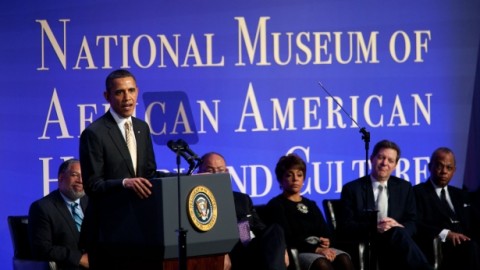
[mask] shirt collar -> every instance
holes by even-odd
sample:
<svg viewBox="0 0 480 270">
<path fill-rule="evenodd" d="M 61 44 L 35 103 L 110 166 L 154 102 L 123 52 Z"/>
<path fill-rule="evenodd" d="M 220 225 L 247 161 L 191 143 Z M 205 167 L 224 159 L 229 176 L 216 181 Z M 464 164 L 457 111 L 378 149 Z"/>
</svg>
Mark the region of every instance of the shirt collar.
<svg viewBox="0 0 480 270">
<path fill-rule="evenodd" d="M 124 118 L 119 115 L 111 108 L 109 110 L 117 124 L 124 124 L 126 120 L 131 122 L 131 117 Z"/>
<path fill-rule="evenodd" d="M 370 178 L 372 185 L 372 187 L 375 189 L 373 190 L 377 189 L 380 184 L 381 183 L 370 174 Z M 387 187 L 388 185 L 388 181 L 389 180 L 385 181 L 384 186 Z"/>
<path fill-rule="evenodd" d="M 73 201 L 66 196 L 60 191 L 60 193 L 66 204 L 69 206 L 73 203 L 78 203 L 80 206 L 80 199 L 77 199 Z"/>
<path fill-rule="evenodd" d="M 441 194 L 440 193 L 442 189 L 443 188 L 435 184 L 433 180 L 430 177 L 429 180 L 433 186 L 437 194 Z M 443 187 L 447 193 L 448 191 L 448 185 L 444 186 L 446 187 Z"/>
</svg>

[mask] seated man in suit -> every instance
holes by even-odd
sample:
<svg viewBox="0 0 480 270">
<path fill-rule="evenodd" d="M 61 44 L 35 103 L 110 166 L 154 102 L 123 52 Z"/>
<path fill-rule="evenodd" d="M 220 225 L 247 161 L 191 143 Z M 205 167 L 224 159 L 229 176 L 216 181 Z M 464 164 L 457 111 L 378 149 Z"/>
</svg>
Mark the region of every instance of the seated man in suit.
<svg viewBox="0 0 480 270">
<path fill-rule="evenodd" d="M 430 173 L 430 178 L 414 187 L 417 205 L 418 219 L 418 228 L 417 241 L 422 249 L 430 260 L 433 260 L 433 248 L 432 243 L 434 238 L 440 238 L 442 242 L 442 252 L 443 258 L 440 264 L 441 269 L 460 269 L 464 270 L 475 269 L 480 269 L 480 261 L 479 244 L 472 237 L 475 230 L 479 230 L 478 223 L 475 227 L 473 220 L 473 211 L 468 198 L 468 193 L 456 187 L 449 185 L 456 169 L 456 163 L 454 153 L 448 148 L 444 147 L 440 147 L 433 152 L 428 166 Z"/>
<path fill-rule="evenodd" d="M 415 200 L 411 184 L 404 180 L 391 175 L 395 168 L 400 157 L 400 148 L 393 142 L 384 139 L 376 144 L 370 157 L 371 165 L 371 174 L 352 181 L 343 186 L 341 197 L 344 209 L 342 221 L 339 225 L 342 237 L 365 241 L 369 235 L 378 257 L 378 263 L 381 270 L 400 269 L 432 269 L 424 255 L 412 238 L 416 229 L 416 209 Z M 377 210 L 378 214 L 372 218 L 371 212 L 366 209 Z"/>
<path fill-rule="evenodd" d="M 58 175 L 58 188 L 46 196 L 32 203 L 29 210 L 29 222 L 28 226 L 33 255 L 40 260 L 55 261 L 59 269 L 85 269 L 89 267 L 88 255 L 82 251 L 79 245 L 80 231 L 84 213 L 88 200 L 84 192 L 80 164 L 79 160 L 71 159 L 63 162 L 59 168 Z"/>
<path fill-rule="evenodd" d="M 276 224 L 268 227 L 261 221 L 253 206 L 252 200 L 248 195 L 233 191 L 237 220 L 239 224 L 244 221 L 248 221 L 251 241 L 238 242 L 233 249 L 225 258 L 225 269 L 229 269 L 227 265 L 231 265 L 231 270 L 257 269 L 260 270 L 286 270 L 289 263 L 288 255 L 286 251 L 286 245 L 284 239 L 283 230 Z M 201 157 L 202 162 L 197 173 L 223 173 L 228 172 L 224 157 L 218 153 L 210 152 Z"/>
</svg>

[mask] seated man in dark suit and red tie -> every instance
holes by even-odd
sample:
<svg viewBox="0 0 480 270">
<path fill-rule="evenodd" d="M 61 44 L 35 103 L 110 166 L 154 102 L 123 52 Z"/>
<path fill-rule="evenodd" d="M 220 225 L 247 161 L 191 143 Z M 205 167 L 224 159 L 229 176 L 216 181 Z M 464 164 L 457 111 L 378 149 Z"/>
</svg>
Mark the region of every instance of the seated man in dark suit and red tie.
<svg viewBox="0 0 480 270">
<path fill-rule="evenodd" d="M 362 241 L 371 241 L 378 256 L 378 265 L 381 270 L 404 269 L 432 269 L 425 256 L 412 238 L 416 230 L 416 207 L 413 189 L 410 183 L 393 175 L 392 174 L 398 163 L 400 156 L 400 149 L 396 143 L 386 140 L 382 140 L 375 145 L 370 157 L 371 167 L 371 174 L 345 184 L 342 189 L 341 200 L 344 208 L 342 220 L 339 225 L 342 234 L 339 236 Z M 378 210 L 377 218 L 371 216 L 372 211 L 365 211 L 369 209 Z M 369 234 L 371 239 L 366 239 Z M 371 265 L 377 263 L 373 261 Z"/>
<path fill-rule="evenodd" d="M 443 258 L 440 264 L 440 269 L 458 269 L 467 270 L 480 269 L 480 253 L 478 239 L 474 239 L 474 230 L 480 230 L 478 222 L 475 222 L 473 212 L 467 192 L 460 189 L 449 184 L 456 170 L 456 163 L 454 153 L 448 148 L 444 147 L 440 147 L 433 152 L 428 166 L 430 173 L 430 178 L 426 181 L 415 186 L 414 190 L 416 198 L 418 217 L 418 226 L 417 241 L 422 249 L 430 260 L 433 260 L 433 247 L 432 243 L 435 238 L 439 238 L 442 242 L 442 254 Z"/>
<path fill-rule="evenodd" d="M 265 270 L 286 270 L 289 262 L 283 231 L 278 225 L 266 226 L 259 217 L 253 206 L 251 198 L 246 194 L 233 191 L 234 201 L 237 219 L 237 222 L 244 224 L 243 222 L 247 221 L 250 236 L 249 239 L 241 239 L 229 254 L 225 256 L 225 269 L 238 270 L 252 269 Z M 202 162 L 197 173 L 224 173 L 228 172 L 225 160 L 222 155 L 214 152 L 210 152 L 201 157 Z"/>
<path fill-rule="evenodd" d="M 58 177 L 58 188 L 46 196 L 32 203 L 29 212 L 29 236 L 32 248 L 33 255 L 40 260 L 54 261 L 59 269 L 85 269 L 89 267 L 88 255 L 80 248 L 79 241 L 82 220 L 88 201 L 83 188 L 82 178 L 80 166 L 80 162 L 74 158 L 63 162 L 59 168 Z"/>
</svg>

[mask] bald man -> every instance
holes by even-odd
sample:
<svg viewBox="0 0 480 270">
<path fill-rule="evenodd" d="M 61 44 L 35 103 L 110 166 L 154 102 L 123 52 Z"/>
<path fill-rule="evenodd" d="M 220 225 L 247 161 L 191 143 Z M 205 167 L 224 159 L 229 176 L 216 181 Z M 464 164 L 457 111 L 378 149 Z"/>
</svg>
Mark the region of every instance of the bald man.
<svg viewBox="0 0 480 270">
<path fill-rule="evenodd" d="M 260 218 L 253 206 L 251 198 L 246 194 L 233 191 L 234 201 L 237 219 L 237 222 L 248 221 L 251 237 L 251 241 L 243 243 L 239 241 L 232 250 L 226 257 L 226 270 L 231 263 L 231 270 L 255 269 L 262 270 L 286 270 L 289 262 L 283 231 L 278 225 L 266 226 Z M 202 163 L 199 168 L 198 173 L 227 173 L 228 171 L 224 157 L 220 153 L 210 152 L 201 157 Z"/>
</svg>

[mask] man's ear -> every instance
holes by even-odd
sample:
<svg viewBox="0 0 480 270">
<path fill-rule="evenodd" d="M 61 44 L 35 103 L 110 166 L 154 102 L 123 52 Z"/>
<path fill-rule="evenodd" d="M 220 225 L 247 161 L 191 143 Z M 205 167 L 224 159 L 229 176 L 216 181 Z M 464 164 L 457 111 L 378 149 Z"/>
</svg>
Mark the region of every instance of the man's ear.
<svg viewBox="0 0 480 270">
<path fill-rule="evenodd" d="M 60 173 L 58 176 L 57 180 L 58 184 L 62 183 L 64 179 L 64 173 Z"/>
</svg>

